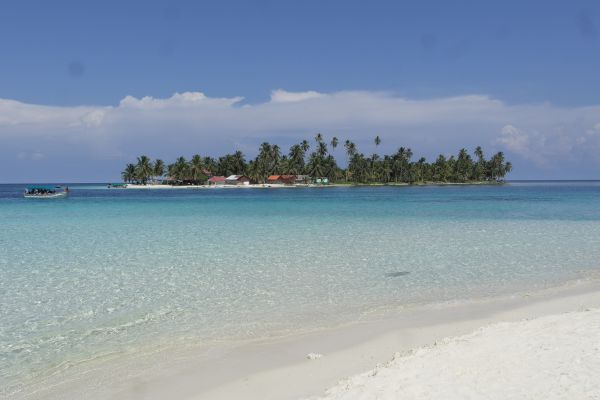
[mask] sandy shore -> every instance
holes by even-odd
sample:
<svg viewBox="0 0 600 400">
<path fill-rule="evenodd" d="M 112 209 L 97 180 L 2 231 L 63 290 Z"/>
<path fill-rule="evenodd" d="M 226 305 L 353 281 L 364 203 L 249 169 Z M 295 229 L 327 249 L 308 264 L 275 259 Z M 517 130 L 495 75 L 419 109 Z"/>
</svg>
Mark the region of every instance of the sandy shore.
<svg viewBox="0 0 600 400">
<path fill-rule="evenodd" d="M 403 353 L 397 353 L 391 362 L 343 381 L 329 390 L 322 400 L 362 399 L 594 399 L 600 398 L 600 308 L 542 317 L 536 319 L 509 323 L 498 323 L 481 328 L 471 334 L 443 340 L 432 345 Z"/>
<path fill-rule="evenodd" d="M 600 356 L 600 310 L 583 311 L 600 307 L 600 281 L 583 281 L 558 288 L 478 301 L 416 307 L 336 328 L 278 339 L 228 346 L 215 345 L 207 348 L 172 350 L 130 363 L 119 361 L 109 369 L 98 366 L 62 379 L 60 384 L 40 383 L 39 389 L 22 399 L 78 399 L 161 399 L 293 399 L 326 397 L 323 399 L 468 398 L 599 398 L 600 379 L 586 371 L 598 371 Z"/>
<path fill-rule="evenodd" d="M 391 319 L 352 326 L 291 341 L 277 350 L 304 358 L 294 364 L 249 374 L 201 393 L 193 398 L 227 399 L 232 398 L 259 399 L 282 399 L 317 398 L 329 388 L 323 399 L 412 399 L 493 398 L 492 393 L 498 398 L 600 398 L 600 379 L 596 375 L 600 354 L 600 311 L 583 311 L 600 306 L 600 285 L 597 281 L 583 284 L 488 301 L 407 311 Z M 322 354 L 320 358 L 312 360 L 305 357 L 310 353 Z M 596 397 L 566 395 L 589 393 L 593 389 Z M 519 380 L 511 380 L 517 371 L 524 374 Z M 449 390 L 453 379 L 461 384 Z M 413 383 L 402 391 L 408 379 Z M 534 385 L 530 377 L 541 380 Z M 487 361 L 478 369 L 476 363 Z M 558 379 L 560 384 L 548 385 Z M 532 318 L 542 318 L 538 320 L 522 321 Z M 438 380 L 428 382 L 435 375 Z M 386 367 L 372 368 L 387 363 Z M 346 377 L 362 373 L 349 379 Z"/>
<path fill-rule="evenodd" d="M 314 184 L 297 184 L 293 185 L 277 184 L 267 184 L 231 185 L 184 185 L 180 186 L 163 184 L 149 184 L 145 185 L 135 184 L 129 184 L 125 187 L 119 188 L 113 188 L 110 190 L 137 189 L 143 189 L 147 190 L 152 189 L 228 189 L 242 189 L 257 188 L 261 189 L 270 188 L 316 188 L 339 187 L 383 187 L 406 186 L 459 186 L 482 185 L 497 185 L 502 183 L 494 182 L 467 182 L 463 183 L 457 182 L 428 182 L 424 183 L 417 183 L 413 184 L 407 183 L 368 184 L 352 183 L 354 184 L 344 183 Z"/>
<path fill-rule="evenodd" d="M 127 184 L 127 186 L 123 188 L 113 188 L 110 190 L 137 189 L 144 189 L 142 190 L 158 189 L 165 190 L 172 189 L 176 190 L 181 189 L 204 189 L 208 190 L 231 189 L 246 189 L 257 188 L 261 189 L 266 188 L 295 188 L 318 187 L 329 187 L 342 186 L 340 185 L 331 184 L 326 185 L 308 184 L 287 185 L 281 184 L 260 184 L 238 185 L 183 185 L 179 186 L 162 184 L 158 185 L 152 184 L 143 185 L 133 184 Z"/>
</svg>

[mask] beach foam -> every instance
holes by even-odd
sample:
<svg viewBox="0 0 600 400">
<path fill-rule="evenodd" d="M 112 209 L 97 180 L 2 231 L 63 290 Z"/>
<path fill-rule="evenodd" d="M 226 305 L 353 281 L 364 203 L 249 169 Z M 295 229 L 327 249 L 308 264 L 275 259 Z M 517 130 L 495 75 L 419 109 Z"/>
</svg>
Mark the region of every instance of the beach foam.
<svg viewBox="0 0 600 400">
<path fill-rule="evenodd" d="M 370 371 L 347 379 L 327 391 L 321 400 L 364 399 L 587 399 L 600 399 L 600 308 L 509 323 L 498 323 L 481 328 L 471 334 L 442 340 L 431 346 L 419 348 L 404 354 L 397 354 L 393 360 Z"/>
</svg>

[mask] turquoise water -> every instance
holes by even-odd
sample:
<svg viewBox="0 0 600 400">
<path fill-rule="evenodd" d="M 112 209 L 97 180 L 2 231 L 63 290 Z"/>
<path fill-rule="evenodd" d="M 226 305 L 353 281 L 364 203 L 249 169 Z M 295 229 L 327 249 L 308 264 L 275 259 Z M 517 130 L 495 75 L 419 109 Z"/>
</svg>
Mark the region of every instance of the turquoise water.
<svg viewBox="0 0 600 400">
<path fill-rule="evenodd" d="M 363 317 L 375 309 L 490 296 L 549 286 L 598 273 L 600 264 L 600 182 L 527 182 L 498 186 L 395 187 L 306 189 L 108 190 L 100 186 L 72 186 L 71 197 L 65 200 L 35 200 L 21 198 L 22 185 L 0 185 L 0 385 L 7 394 L 16 393 L 40 377 L 107 354 L 128 354 L 155 346 L 205 343 L 263 337 L 334 325 Z"/>
</svg>

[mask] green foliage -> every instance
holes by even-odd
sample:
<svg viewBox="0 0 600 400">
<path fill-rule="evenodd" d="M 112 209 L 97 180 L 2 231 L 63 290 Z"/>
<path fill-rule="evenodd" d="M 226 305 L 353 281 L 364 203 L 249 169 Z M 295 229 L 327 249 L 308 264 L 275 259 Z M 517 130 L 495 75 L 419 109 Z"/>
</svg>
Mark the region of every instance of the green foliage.
<svg viewBox="0 0 600 400">
<path fill-rule="evenodd" d="M 357 146 L 350 139 L 344 142 L 344 147 L 347 158 L 347 169 L 342 169 L 338 166 L 334 156 L 328 152 L 328 144 L 320 133 L 315 136 L 315 144 L 313 151 L 309 153 L 311 146 L 307 140 L 291 146 L 287 154 L 283 154 L 278 145 L 265 142 L 260 145 L 258 155 L 247 163 L 244 154 L 240 151 L 222 156 L 217 159 L 195 155 L 189 162 L 182 156 L 167 167 L 168 180 L 175 183 L 185 184 L 190 183 L 197 184 L 204 183 L 210 175 L 248 175 L 253 182 L 264 183 L 270 175 L 282 174 L 297 175 L 308 175 L 314 178 L 327 177 L 331 183 L 343 181 L 362 184 L 377 183 L 385 184 L 402 183 L 450 182 L 455 183 L 482 182 L 501 182 L 512 169 L 512 164 L 506 161 L 502 152 L 495 153 L 489 160 L 485 158 L 482 148 L 478 146 L 475 150 L 473 156 L 464 148 L 460 149 L 457 155 L 448 157 L 441 154 L 430 164 L 422 157 L 414 162 L 412 149 L 402 146 L 393 154 L 381 156 L 375 153 L 369 157 L 359 152 Z M 136 164 L 127 164 L 121 175 L 124 182 L 136 182 L 144 184 L 150 179 L 165 176 L 165 166 L 163 161 L 158 159 L 153 163 L 148 156 L 139 156 Z M 329 144 L 334 151 L 340 141 L 334 136 Z M 376 136 L 374 142 L 377 149 L 381 141 L 380 136 Z"/>
<path fill-rule="evenodd" d="M 137 180 L 141 182 L 142 184 L 146 184 L 148 180 L 153 176 L 154 171 L 154 167 L 149 157 L 143 155 L 137 158 L 137 163 L 135 167 L 136 170 L 135 173 Z"/>
<path fill-rule="evenodd" d="M 154 169 L 153 174 L 154 176 L 159 178 L 163 176 L 165 173 L 165 165 L 163 161 L 164 160 L 158 159 L 154 162 Z"/>
<path fill-rule="evenodd" d="M 130 163 L 131 164 L 127 164 L 125 169 L 124 170 L 121 174 L 123 181 L 129 183 L 138 181 L 137 180 L 137 178 L 135 165 Z"/>
</svg>

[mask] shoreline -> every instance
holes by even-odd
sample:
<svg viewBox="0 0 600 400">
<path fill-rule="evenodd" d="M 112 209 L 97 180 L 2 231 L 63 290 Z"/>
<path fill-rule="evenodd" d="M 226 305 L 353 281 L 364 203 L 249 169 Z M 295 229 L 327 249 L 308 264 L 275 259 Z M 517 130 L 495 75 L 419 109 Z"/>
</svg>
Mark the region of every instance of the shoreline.
<svg viewBox="0 0 600 400">
<path fill-rule="evenodd" d="M 408 351 L 396 352 L 391 360 L 362 373 L 343 380 L 328 389 L 323 396 L 311 397 L 312 400 L 396 399 L 405 398 L 432 399 L 492 399 L 503 400 L 509 398 L 554 399 L 596 399 L 600 397 L 597 372 L 600 367 L 600 308 L 584 308 L 586 309 L 509 322 L 499 322 L 484 326 L 468 334 L 447 338 Z"/>
<path fill-rule="evenodd" d="M 218 399 L 238 398 L 255 399 L 303 399 L 323 396 L 326 390 L 337 385 L 341 381 L 357 374 L 361 374 L 391 360 L 396 353 L 432 345 L 441 340 L 468 334 L 479 328 L 501 322 L 511 322 L 588 309 L 592 307 L 600 307 L 600 280 L 592 280 L 584 282 L 568 283 L 562 286 L 541 290 L 530 294 L 524 293 L 450 305 L 436 304 L 415 308 L 381 320 L 359 323 L 284 341 L 280 344 L 279 351 L 293 353 L 304 358 L 291 364 L 251 373 L 202 392 L 190 398 L 197 400 L 205 398 Z M 306 359 L 310 351 L 323 356 L 315 360 Z"/>
<path fill-rule="evenodd" d="M 100 368 L 93 368 L 81 374 L 73 374 L 55 386 L 42 386 L 39 391 L 20 398 L 78 398 L 85 392 L 88 398 L 140 399 L 228 399 L 232 398 L 257 399 L 294 399 L 322 395 L 326 389 L 335 385 L 339 380 L 371 369 L 381 363 L 388 362 L 395 353 L 431 344 L 450 336 L 464 335 L 487 324 L 504 321 L 514 321 L 600 306 L 600 280 L 591 278 L 529 293 L 525 292 L 499 297 L 448 304 L 431 304 L 403 310 L 390 315 L 307 333 L 228 346 L 171 350 L 121 365 L 117 359 L 117 368 L 108 372 Z M 132 368 L 144 368 L 140 374 L 126 379 L 122 376 Z M 306 357 L 311 353 L 323 355 L 312 360 Z M 96 390 L 90 397 L 90 389 Z M 152 365 L 143 366 L 152 360 Z"/>
<path fill-rule="evenodd" d="M 129 189 L 145 190 L 158 189 L 267 189 L 284 188 L 288 189 L 301 188 L 317 188 L 340 187 L 410 187 L 443 186 L 492 186 L 503 185 L 510 182 L 491 182 L 483 181 L 481 182 L 434 182 L 412 183 L 342 183 L 320 184 L 296 184 L 292 185 L 278 184 L 265 184 L 233 185 L 189 185 L 149 184 L 145 185 L 137 184 L 127 184 L 123 187 L 108 188 L 112 190 Z"/>
</svg>

